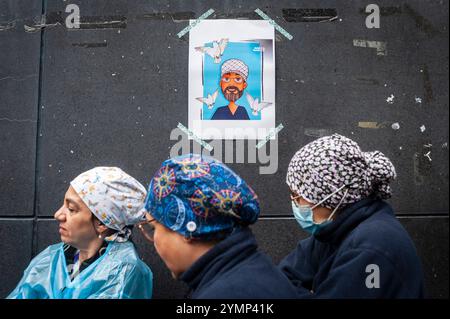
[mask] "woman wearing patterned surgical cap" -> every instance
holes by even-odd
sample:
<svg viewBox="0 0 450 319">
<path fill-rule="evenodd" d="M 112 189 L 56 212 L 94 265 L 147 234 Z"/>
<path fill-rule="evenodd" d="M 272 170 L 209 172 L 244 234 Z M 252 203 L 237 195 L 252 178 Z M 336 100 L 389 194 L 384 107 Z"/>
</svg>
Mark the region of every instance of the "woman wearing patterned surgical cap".
<svg viewBox="0 0 450 319">
<path fill-rule="evenodd" d="M 281 262 L 279 267 L 297 288 L 303 298 L 423 298 L 423 275 L 420 262 L 413 243 L 407 232 L 395 217 L 393 210 L 384 200 L 392 194 L 388 183 L 396 177 L 394 166 L 384 154 L 378 151 L 370 152 L 363 152 L 356 142 L 337 134 L 315 140 L 301 148 L 294 156 L 289 164 L 286 181 L 291 191 L 293 213 L 300 226 L 312 236 L 300 241 L 296 249 Z"/>
<path fill-rule="evenodd" d="M 263 253 L 257 250 L 257 244 L 249 226 L 257 221 L 259 214 L 259 202 L 256 194 L 242 179 L 226 166 L 213 158 L 192 154 L 166 160 L 150 182 L 145 206 L 147 211 L 147 222 L 140 224 L 141 231 L 147 239 L 154 244 L 156 250 L 175 278 L 187 283 L 191 290 L 191 298 L 296 298 L 296 291 L 289 281 Z"/>
<path fill-rule="evenodd" d="M 134 224 L 145 220 L 144 200 L 146 195 L 146 190 L 138 181 L 118 168 L 112 167 L 97 167 L 80 175 L 71 182 L 61 206 L 54 216 L 59 223 L 59 231 L 62 243 L 50 246 L 32 260 L 17 287 L 8 297 L 19 299 L 37 298 L 48 299 L 123 298 L 152 298 L 152 272 L 139 258 L 133 244 L 130 240 L 131 230 Z"/>
</svg>

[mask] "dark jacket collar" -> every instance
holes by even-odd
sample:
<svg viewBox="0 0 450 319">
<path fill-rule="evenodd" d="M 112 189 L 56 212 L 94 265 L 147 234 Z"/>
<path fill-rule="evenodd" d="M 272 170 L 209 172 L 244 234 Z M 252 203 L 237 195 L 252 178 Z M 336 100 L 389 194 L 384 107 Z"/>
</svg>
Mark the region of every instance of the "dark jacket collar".
<svg viewBox="0 0 450 319">
<path fill-rule="evenodd" d="M 322 242 L 337 243 L 343 240 L 355 227 L 378 211 L 384 206 L 388 205 L 373 194 L 371 197 L 363 199 L 344 208 L 335 220 L 324 228 L 318 233 L 315 236 L 316 239 Z"/>
<path fill-rule="evenodd" d="M 242 228 L 236 228 L 228 237 L 217 244 L 211 249 L 197 260 L 191 267 L 180 276 L 180 280 L 186 282 L 191 289 L 194 290 L 209 282 L 221 273 L 232 267 L 257 250 L 257 244 L 253 234 L 247 226 Z"/>
</svg>

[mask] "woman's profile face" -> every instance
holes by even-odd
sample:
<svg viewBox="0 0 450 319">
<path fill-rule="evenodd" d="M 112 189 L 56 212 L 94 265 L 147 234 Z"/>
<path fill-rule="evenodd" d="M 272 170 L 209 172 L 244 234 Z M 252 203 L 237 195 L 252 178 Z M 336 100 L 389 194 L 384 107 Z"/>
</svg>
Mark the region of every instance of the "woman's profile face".
<svg viewBox="0 0 450 319">
<path fill-rule="evenodd" d="M 59 223 L 59 231 L 61 239 L 64 242 L 79 249 L 86 248 L 91 241 L 97 239 L 97 233 L 94 227 L 91 211 L 82 200 L 73 188 L 70 186 L 65 195 L 63 204 L 54 215 L 54 217 Z"/>
<path fill-rule="evenodd" d="M 331 212 L 331 210 L 325 207 L 319 206 L 318 206 L 313 209 L 313 221 L 317 223 L 320 223 L 325 221 L 330 216 Z M 316 206 L 314 204 L 304 199 L 303 197 L 292 190 L 290 190 L 291 195 L 291 199 L 298 207 L 303 206 L 307 206 L 312 207 Z"/>
<path fill-rule="evenodd" d="M 174 231 L 173 231 L 157 221 L 148 213 L 146 215 L 147 220 L 152 221 L 150 224 L 153 229 L 152 239 L 155 249 L 167 267 L 171 272 L 173 277 L 176 278 L 188 268 L 191 263 L 191 248 L 190 246 L 183 236 Z"/>
</svg>

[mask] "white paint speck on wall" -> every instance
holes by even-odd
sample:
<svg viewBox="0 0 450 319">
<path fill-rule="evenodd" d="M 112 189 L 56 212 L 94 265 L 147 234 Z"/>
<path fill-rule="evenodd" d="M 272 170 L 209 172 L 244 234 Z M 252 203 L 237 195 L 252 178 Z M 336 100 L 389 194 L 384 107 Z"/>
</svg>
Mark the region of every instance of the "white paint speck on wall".
<svg viewBox="0 0 450 319">
<path fill-rule="evenodd" d="M 390 104 L 393 104 L 394 103 L 394 99 L 395 97 L 392 93 L 388 98 L 387 96 L 386 102 Z"/>
</svg>

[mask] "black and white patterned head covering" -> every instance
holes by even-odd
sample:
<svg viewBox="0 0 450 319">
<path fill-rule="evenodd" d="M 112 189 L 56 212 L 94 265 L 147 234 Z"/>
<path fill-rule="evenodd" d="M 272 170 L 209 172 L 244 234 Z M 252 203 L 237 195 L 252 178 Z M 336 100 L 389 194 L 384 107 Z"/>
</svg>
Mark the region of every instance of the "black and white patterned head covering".
<svg viewBox="0 0 450 319">
<path fill-rule="evenodd" d="M 291 190 L 313 204 L 317 204 L 326 197 L 341 188 L 341 190 L 329 198 L 321 205 L 333 210 L 338 204 L 348 189 L 348 192 L 342 203 L 343 206 L 353 203 L 365 198 L 374 193 L 384 199 L 389 198 L 392 194 L 388 183 L 396 177 L 395 168 L 389 159 L 382 153 L 378 151 L 370 152 L 362 152 L 357 143 L 348 138 L 338 134 L 320 138 L 302 147 L 294 156 L 289 164 L 286 181 Z"/>
</svg>

